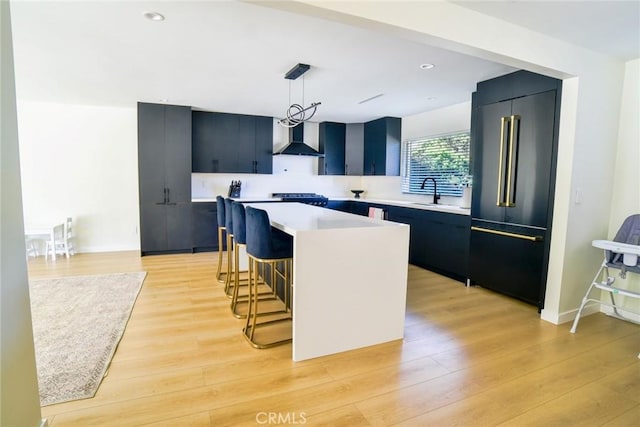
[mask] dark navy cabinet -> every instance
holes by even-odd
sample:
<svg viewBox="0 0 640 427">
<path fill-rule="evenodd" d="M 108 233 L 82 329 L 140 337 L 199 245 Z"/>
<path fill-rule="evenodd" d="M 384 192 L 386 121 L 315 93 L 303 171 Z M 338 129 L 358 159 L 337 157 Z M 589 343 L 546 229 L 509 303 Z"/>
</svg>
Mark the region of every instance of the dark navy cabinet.
<svg viewBox="0 0 640 427">
<path fill-rule="evenodd" d="M 343 123 L 329 122 L 323 122 L 319 124 L 319 151 L 324 153 L 324 157 L 319 158 L 318 175 L 345 175 L 345 145 L 346 125 Z"/>
<path fill-rule="evenodd" d="M 385 117 L 369 122 L 364 124 L 364 175 L 384 175 L 395 176 L 400 175 L 401 126 L 401 119 L 392 117 Z"/>
<path fill-rule="evenodd" d="M 360 202 L 349 200 L 329 200 L 329 201 L 326 207 L 330 209 L 336 210 L 357 215 L 366 216 L 368 213 L 368 209 L 369 205 L 365 202 Z"/>
<path fill-rule="evenodd" d="M 253 173 L 268 174 L 272 173 L 273 128 L 273 119 L 270 117 L 211 112 L 194 111 L 192 117 L 192 171 L 208 173 Z"/>
<path fill-rule="evenodd" d="M 215 202 L 197 202 L 192 204 L 192 244 L 194 252 L 209 251 L 218 251 L 217 230 L 217 207 Z"/>
<path fill-rule="evenodd" d="M 158 104 L 138 103 L 138 154 L 141 255 L 156 253 L 191 251 L 191 118 L 191 107 Z"/>
<path fill-rule="evenodd" d="M 363 175 L 364 155 L 364 123 L 354 123 L 352 124 L 346 124 L 345 135 L 345 175 L 359 176 Z"/>
<path fill-rule="evenodd" d="M 410 235 L 409 262 L 414 265 L 425 268 L 463 282 L 466 280 L 469 253 L 470 221 L 469 215 L 463 215 L 431 211 L 423 209 L 403 207 L 362 201 L 342 200 L 330 200 L 327 208 L 354 214 L 367 216 L 369 207 L 385 209 L 387 220 L 410 225 Z"/>
<path fill-rule="evenodd" d="M 467 276 L 467 269 L 469 245 L 469 236 L 470 216 L 430 211 L 422 209 L 403 208 L 391 206 L 388 212 L 388 219 L 395 222 L 410 224 L 410 242 L 409 259 L 411 264 L 442 274 L 460 281 L 465 281 Z"/>
<path fill-rule="evenodd" d="M 472 170 L 474 183 L 471 211 L 469 278 L 472 284 L 476 284 L 519 299 L 543 308 L 551 233 L 559 125 L 559 111 L 562 81 L 526 71 L 519 71 L 477 84 L 477 91 L 472 100 Z"/>
<path fill-rule="evenodd" d="M 400 175 L 401 127 L 401 118 L 386 117 L 365 123 L 348 124 L 331 122 L 324 122 L 319 124 L 319 141 L 320 151 L 324 153 L 324 158 L 318 158 L 318 175 Z"/>
</svg>

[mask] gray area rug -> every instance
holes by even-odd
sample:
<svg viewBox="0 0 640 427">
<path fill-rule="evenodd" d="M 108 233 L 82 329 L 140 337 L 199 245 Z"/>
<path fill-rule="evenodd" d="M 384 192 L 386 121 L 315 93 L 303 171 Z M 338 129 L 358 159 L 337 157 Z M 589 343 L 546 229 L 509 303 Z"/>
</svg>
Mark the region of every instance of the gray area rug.
<svg viewBox="0 0 640 427">
<path fill-rule="evenodd" d="M 103 275 L 68 277 L 30 281 L 30 293 L 35 350 L 41 406 L 50 405 L 94 396 L 122 336 L 146 273 L 137 272 Z"/>
</svg>

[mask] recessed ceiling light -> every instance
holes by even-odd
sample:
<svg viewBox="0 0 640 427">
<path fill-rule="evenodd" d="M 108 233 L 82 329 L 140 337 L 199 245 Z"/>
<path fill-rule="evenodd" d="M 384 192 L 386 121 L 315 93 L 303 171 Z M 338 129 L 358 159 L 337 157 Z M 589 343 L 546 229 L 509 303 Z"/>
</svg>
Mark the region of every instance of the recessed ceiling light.
<svg viewBox="0 0 640 427">
<path fill-rule="evenodd" d="M 162 21 L 166 18 L 161 14 L 156 12 L 144 12 L 143 15 L 146 18 L 153 21 Z"/>
<path fill-rule="evenodd" d="M 429 97 L 428 96 L 427 101 L 433 101 L 437 100 L 437 97 Z"/>
<path fill-rule="evenodd" d="M 421 69 L 426 70 L 434 68 L 435 66 L 434 64 L 426 63 L 419 65 L 420 70 Z"/>
</svg>

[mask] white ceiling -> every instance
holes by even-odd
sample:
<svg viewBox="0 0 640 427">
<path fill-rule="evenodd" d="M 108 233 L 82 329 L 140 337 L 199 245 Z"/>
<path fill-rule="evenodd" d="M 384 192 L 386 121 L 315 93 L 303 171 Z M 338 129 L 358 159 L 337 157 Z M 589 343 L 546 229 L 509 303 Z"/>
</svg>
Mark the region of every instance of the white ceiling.
<svg viewBox="0 0 640 427">
<path fill-rule="evenodd" d="M 179 1 L 127 2 L 95 1 L 91 2 L 15 1 L 11 3 L 17 90 L 19 100 L 134 107 L 137 101 L 162 102 L 192 106 L 199 109 L 282 117 L 289 103 L 289 81 L 283 75 L 298 62 L 310 64 L 312 68 L 304 77 L 304 105 L 317 101 L 323 102 L 313 121 L 363 122 L 382 116 L 402 117 L 469 100 L 476 82 L 514 71 L 510 67 L 360 28 L 247 3 L 235 2 L 193 2 Z M 635 55 L 625 44 L 613 39 L 627 40 L 629 31 L 638 35 L 638 21 L 631 22 L 629 5 L 636 7 L 640 2 L 616 2 L 609 10 L 597 9 L 599 15 L 592 16 L 582 10 L 595 10 L 581 2 L 459 2 L 464 6 L 568 40 L 581 34 L 573 29 L 590 28 L 575 42 L 597 50 L 609 47 L 610 55 Z M 302 103 L 303 78 L 291 82 L 291 102 Z M 145 11 L 158 11 L 166 16 L 165 22 L 153 22 L 142 17 Z M 617 10 L 620 16 L 603 24 L 599 17 Z M 555 5 L 559 5 L 559 19 L 547 19 Z M 421 63 L 432 63 L 437 66 L 430 70 L 420 70 Z M 379 94 L 384 95 L 366 103 L 358 103 Z M 636 42 L 635 57 L 640 56 Z M 617 29 L 610 34 L 610 25 Z"/>
<path fill-rule="evenodd" d="M 452 1 L 457 4 L 547 35 L 626 61 L 640 57 L 640 0 L 605 1 L 589 0 L 585 1 L 575 0 L 569 1 L 521 0 L 465 1 Z"/>
</svg>

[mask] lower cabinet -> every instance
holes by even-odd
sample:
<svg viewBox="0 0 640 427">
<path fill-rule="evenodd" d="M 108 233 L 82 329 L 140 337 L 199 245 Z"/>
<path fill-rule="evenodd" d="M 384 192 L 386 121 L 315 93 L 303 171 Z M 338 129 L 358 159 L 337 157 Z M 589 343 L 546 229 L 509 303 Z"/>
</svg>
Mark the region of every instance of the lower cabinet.
<svg viewBox="0 0 640 427">
<path fill-rule="evenodd" d="M 400 207 L 347 200 L 335 200 L 328 203 L 327 208 L 360 215 L 367 215 L 369 206 L 385 209 L 388 220 L 410 225 L 410 235 L 409 262 L 414 265 L 425 268 L 463 282 L 466 281 L 469 255 L 470 223 L 470 216 L 439 212 L 421 209 Z"/>
<path fill-rule="evenodd" d="M 349 212 L 349 208 L 348 204 L 351 202 L 340 200 L 329 200 L 327 203 L 326 208 L 339 211 L 345 212 Z"/>
<path fill-rule="evenodd" d="M 141 217 L 145 219 L 141 223 L 141 251 L 142 255 L 149 255 L 162 253 L 181 252 L 188 252 L 192 250 L 191 233 L 191 203 L 176 203 L 172 204 L 141 204 Z"/>
<path fill-rule="evenodd" d="M 470 231 L 470 217 L 465 215 L 451 214 L 436 212 L 428 212 L 423 233 L 424 243 L 420 249 L 423 253 L 422 260 L 426 268 L 430 268 L 463 281 L 467 279 Z"/>
<path fill-rule="evenodd" d="M 327 205 L 327 208 L 344 212 L 358 215 L 365 216 L 368 214 L 368 208 L 369 204 L 362 202 L 353 201 L 347 200 L 330 200 Z"/>
<path fill-rule="evenodd" d="M 198 202 L 192 204 L 192 244 L 194 252 L 211 251 L 218 251 L 217 230 L 218 226 L 217 221 L 217 207 L 215 202 Z"/>
<path fill-rule="evenodd" d="M 453 214 L 426 210 L 396 207 L 390 206 L 388 212 L 388 220 L 410 224 L 410 241 L 409 260 L 411 264 L 436 272 L 461 281 L 465 281 L 467 276 L 470 230 L 470 217 L 466 215 Z"/>
</svg>

